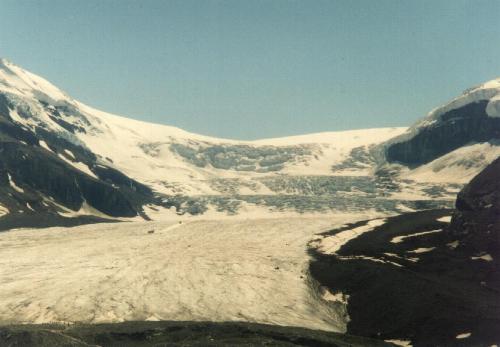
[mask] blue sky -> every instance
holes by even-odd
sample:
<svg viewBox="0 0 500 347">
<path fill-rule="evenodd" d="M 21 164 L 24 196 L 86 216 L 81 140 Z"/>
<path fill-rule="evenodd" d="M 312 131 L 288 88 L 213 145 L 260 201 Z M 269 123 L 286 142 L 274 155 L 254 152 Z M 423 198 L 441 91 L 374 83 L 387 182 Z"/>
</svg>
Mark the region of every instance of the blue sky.
<svg viewBox="0 0 500 347">
<path fill-rule="evenodd" d="M 496 0 L 337 0 L 324 1 L 316 0 L 151 1 L 102 0 L 0 0 L 0 55 L 48 79 L 79 100 L 103 110 L 139 119 L 178 126 L 190 131 L 227 138 L 250 139 L 324 131 L 408 125 L 468 87 L 500 76 L 500 1 Z"/>
</svg>

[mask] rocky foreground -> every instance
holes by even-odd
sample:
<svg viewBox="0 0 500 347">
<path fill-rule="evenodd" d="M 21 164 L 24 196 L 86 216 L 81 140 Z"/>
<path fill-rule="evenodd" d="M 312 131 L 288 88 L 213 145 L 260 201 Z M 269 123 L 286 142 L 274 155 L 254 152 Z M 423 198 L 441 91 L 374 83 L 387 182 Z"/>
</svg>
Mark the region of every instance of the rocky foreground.
<svg viewBox="0 0 500 347">
<path fill-rule="evenodd" d="M 280 346 L 334 347 L 391 346 L 391 344 L 371 339 L 330 332 L 316 331 L 306 329 L 244 323 L 166 322 L 126 322 L 126 323 L 66 326 L 60 325 L 33 325 L 13 326 L 6 328 L 0 328 L 0 345 L 15 347 L 50 347 L 65 346 L 69 347 L 98 346 L 121 347 L 144 346 L 194 347 L 265 346 Z"/>
</svg>

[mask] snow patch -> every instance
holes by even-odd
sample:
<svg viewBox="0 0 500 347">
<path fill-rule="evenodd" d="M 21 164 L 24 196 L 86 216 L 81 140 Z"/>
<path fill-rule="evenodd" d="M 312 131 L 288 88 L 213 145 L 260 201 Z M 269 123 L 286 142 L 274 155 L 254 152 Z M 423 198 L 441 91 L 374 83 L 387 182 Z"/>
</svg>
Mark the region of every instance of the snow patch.
<svg viewBox="0 0 500 347">
<path fill-rule="evenodd" d="M 23 189 L 15 184 L 15 183 L 12 178 L 10 174 L 8 172 L 7 176 L 8 175 L 9 184 L 12 188 L 18 192 L 23 193 L 24 193 L 24 189 Z"/>
<path fill-rule="evenodd" d="M 390 242 L 393 243 L 400 243 L 404 241 L 405 239 L 409 238 L 416 237 L 429 234 L 437 233 L 442 231 L 442 229 L 436 229 L 438 230 L 434 230 L 416 233 L 408 235 L 398 236 L 393 238 Z"/>
<path fill-rule="evenodd" d="M 406 257 L 405 259 L 407 260 L 415 263 L 419 261 L 421 259 L 417 257 Z"/>
<path fill-rule="evenodd" d="M 79 210 L 78 211 L 74 211 L 66 208 L 60 205 L 57 205 L 66 212 L 58 212 L 58 214 L 64 217 L 74 218 L 79 216 L 90 215 L 103 218 L 111 219 L 114 218 L 96 209 L 90 205 L 84 200 Z"/>
<path fill-rule="evenodd" d="M 436 220 L 440 222 L 450 223 L 452 218 L 452 216 L 443 216 L 445 217 L 441 217 Z"/>
<path fill-rule="evenodd" d="M 337 256 L 338 259 L 343 260 L 367 260 L 380 263 L 389 264 L 399 267 L 403 267 L 404 266 L 400 264 L 395 262 L 383 259 L 368 256 L 356 255 L 354 256 Z"/>
<path fill-rule="evenodd" d="M 317 250 L 324 254 L 335 254 L 336 256 L 338 250 L 344 245 L 351 240 L 367 232 L 372 231 L 377 227 L 385 223 L 386 219 L 375 219 L 370 221 L 366 224 L 362 226 L 352 229 L 346 230 L 330 236 L 324 236 L 320 241 Z"/>
<path fill-rule="evenodd" d="M 59 153 L 58 156 L 61 159 L 78 170 L 96 179 L 98 179 L 98 177 L 91 171 L 87 165 L 81 162 L 74 162 L 69 160 L 63 155 Z"/>
<path fill-rule="evenodd" d="M 75 156 L 74 155 L 70 150 L 66 149 L 64 149 L 64 152 L 74 160 L 76 160 Z"/>
<path fill-rule="evenodd" d="M 44 140 L 40 140 L 39 143 L 41 147 L 53 153 L 55 153 L 52 150 Z"/>
<path fill-rule="evenodd" d="M 477 256 L 472 256 L 471 259 L 474 260 L 484 260 L 488 262 L 493 261 L 493 257 L 489 254 L 485 254 Z"/>
<path fill-rule="evenodd" d="M 391 343 L 398 346 L 405 347 L 411 347 L 413 346 L 411 342 L 411 340 L 404 340 L 394 339 L 391 339 L 387 340 L 383 340 L 386 342 Z"/>
<path fill-rule="evenodd" d="M 417 210 L 408 207 L 405 205 L 401 203 L 398 203 L 396 206 L 397 209 L 402 212 L 414 212 Z"/>
<path fill-rule="evenodd" d="M 414 250 L 410 251 L 407 252 L 410 253 L 414 253 L 418 254 L 422 253 L 426 253 L 434 250 L 437 247 L 431 247 L 427 248 L 421 247 L 423 248 L 418 248 Z"/>
<path fill-rule="evenodd" d="M 0 204 L 0 216 L 3 216 L 10 213 L 9 209 L 4 206 Z"/>
<path fill-rule="evenodd" d="M 348 303 L 349 295 L 345 294 L 341 292 L 334 293 L 330 291 L 327 287 L 323 286 L 321 288 L 321 296 L 323 300 L 330 302 L 337 302 L 347 306 Z"/>
<path fill-rule="evenodd" d="M 146 321 L 160 321 L 161 319 L 155 315 L 153 315 L 147 318 L 146 317 Z"/>
<path fill-rule="evenodd" d="M 471 333 L 470 332 L 466 332 L 464 333 L 458 334 L 456 337 L 456 339 L 465 339 L 470 337 L 471 335 Z"/>
</svg>

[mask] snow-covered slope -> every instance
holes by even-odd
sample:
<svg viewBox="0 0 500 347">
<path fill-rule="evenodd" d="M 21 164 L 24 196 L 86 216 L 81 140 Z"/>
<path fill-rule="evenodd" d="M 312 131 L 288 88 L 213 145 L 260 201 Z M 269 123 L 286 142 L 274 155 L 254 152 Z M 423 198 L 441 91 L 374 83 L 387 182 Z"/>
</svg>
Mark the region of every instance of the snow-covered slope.
<svg viewBox="0 0 500 347">
<path fill-rule="evenodd" d="M 407 131 L 392 142 L 400 142 L 411 138 L 415 136 L 421 131 L 429 126 L 436 125 L 444 120 L 443 117 L 453 111 L 460 109 L 468 105 L 486 101 L 485 113 L 489 117 L 496 118 L 500 117 L 499 107 L 500 95 L 500 78 L 497 78 L 466 90 L 459 96 L 444 104 L 431 110 L 427 115 L 427 116 L 419 120 L 412 126 L 407 129 Z"/>
<path fill-rule="evenodd" d="M 469 104 L 476 103 L 485 100 L 487 101 L 486 112 L 489 117 L 500 117 L 500 78 L 497 78 L 466 90 L 459 96 L 447 103 L 430 111 L 427 117 L 418 122 L 412 129 L 425 127 L 435 122 L 439 122 L 445 114 L 453 110 L 461 108 Z"/>
<path fill-rule="evenodd" d="M 454 113 L 455 107 L 467 107 L 472 102 L 489 98 L 484 111 L 496 117 L 499 80 L 474 89 L 450 104 L 432 112 L 425 120 L 409 130 L 405 128 L 386 128 L 331 132 L 254 141 L 240 141 L 216 138 L 190 133 L 179 128 L 133 120 L 97 110 L 72 98 L 49 82 L 5 60 L 0 60 L 0 114 L 3 118 L 0 130 L 0 143 L 9 144 L 10 160 L 5 165 L 4 188 L 14 198 L 1 202 L 5 209 L 27 212 L 27 201 L 31 199 L 38 212 L 36 201 L 77 211 L 86 206 L 114 216 L 131 216 L 144 213 L 157 216 L 170 212 L 173 206 L 178 213 L 200 214 L 212 211 L 232 214 L 258 207 L 268 211 L 292 210 L 302 212 L 374 209 L 385 212 L 421 208 L 433 200 L 452 201 L 453 195 L 464 181 L 493 159 L 497 149 L 494 144 L 471 147 L 471 153 L 487 152 L 484 158 L 468 166 L 466 173 L 454 174 L 457 167 L 463 167 L 463 145 L 441 149 L 431 161 L 421 157 L 426 151 L 412 145 L 394 149 L 441 123 L 442 114 Z M 43 163 L 51 163 L 46 169 L 61 179 L 40 178 L 38 184 L 34 183 L 33 170 L 40 170 L 39 166 L 22 168 L 16 166 L 14 158 L 21 156 L 31 163 L 34 157 Z M 60 173 L 61 166 L 78 178 L 71 188 L 72 192 L 70 200 L 59 182 L 69 175 Z M 96 193 L 104 190 L 122 207 L 96 205 L 104 198 Z M 7 172 L 27 192 L 23 194 L 12 187 L 6 177 Z M 382 147 L 389 161 L 407 164 L 412 170 L 387 164 Z M 417 156 L 417 165 L 411 162 L 412 156 Z M 445 129 L 450 128 L 446 120 Z M 428 201 L 422 205 L 417 201 Z"/>
<path fill-rule="evenodd" d="M 386 149 L 386 156 L 389 162 L 402 164 L 411 170 L 405 173 L 405 177 L 421 182 L 454 182 L 462 184 L 467 182 L 500 155 L 500 77 L 473 88 L 468 89 L 461 95 L 442 106 L 436 108 L 401 135 L 388 141 L 385 145 Z"/>
<path fill-rule="evenodd" d="M 95 154 L 107 165 L 111 165 L 133 178 L 162 193 L 213 194 L 221 193 L 212 188 L 209 181 L 213 178 L 254 178 L 270 173 L 321 175 L 331 174 L 331 166 L 345 160 L 353 148 L 370 146 L 387 140 L 404 132 L 404 128 L 375 129 L 325 133 L 255 141 L 238 141 L 214 138 L 190 133 L 174 127 L 150 123 L 124 118 L 94 109 L 71 98 L 48 82 L 2 59 L 0 67 L 0 91 L 11 97 L 15 106 L 10 113 L 15 121 L 34 131 L 39 127 L 66 137 L 76 144 L 84 146 Z M 30 117 L 23 117 L 18 109 L 29 108 Z M 259 185 L 254 193 L 269 193 L 267 189 Z M 54 109 L 60 114 L 60 122 L 53 118 Z M 69 123 L 77 128 L 65 127 L 64 122 Z"/>
<path fill-rule="evenodd" d="M 168 194 L 178 193 L 189 194 L 221 194 L 211 184 L 211 179 L 226 178 L 249 180 L 273 173 L 311 175 L 327 175 L 331 173 L 331 166 L 347 157 L 353 147 L 376 144 L 400 133 L 402 129 L 397 128 L 369 130 L 372 138 L 364 136 L 364 131 L 356 131 L 305 136 L 299 141 L 294 138 L 277 139 L 276 144 L 271 140 L 260 143 L 211 138 L 185 132 L 176 128 L 136 121 L 95 111 L 83 105 L 79 104 L 85 115 L 98 118 L 102 127 L 102 133 L 90 132 L 77 135 L 92 151 L 104 158 L 110 158 L 115 166 L 123 172 L 151 187 L 158 192 Z M 249 191 L 256 193 L 270 193 L 266 188 L 259 184 Z M 347 137 L 351 143 L 344 143 Z"/>
<path fill-rule="evenodd" d="M 376 145 L 402 133 L 406 128 L 389 128 L 333 132 L 255 141 L 240 141 L 221 139 L 190 133 L 178 128 L 129 119 L 96 110 L 73 99 L 47 81 L 5 60 L 0 61 L 0 95 L 2 99 L 2 110 L 11 129 L 14 125 L 34 137 L 32 143 L 46 154 L 52 154 L 85 177 L 107 182 L 114 188 L 123 189 L 114 179 L 118 172 L 127 178 L 152 190 L 154 197 L 149 203 L 152 209 L 175 206 L 178 210 L 185 207 L 188 212 L 205 212 L 207 202 L 203 202 L 199 208 L 193 205 L 199 204 L 185 197 L 202 196 L 272 196 L 285 194 L 297 196 L 307 186 L 330 185 L 329 176 L 354 176 L 369 177 L 374 171 L 374 161 L 369 152 Z M 232 212 L 226 206 L 228 201 L 219 201 L 214 208 L 219 211 Z M 10 131 L 9 140 L 27 143 Z M 292 189 L 285 181 L 290 176 L 294 182 Z M 344 182 L 342 190 L 350 191 L 349 183 Z M 304 195 L 317 195 L 314 188 Z M 353 151 L 360 157 L 353 157 Z M 69 206 L 73 210 L 79 206 Z"/>
</svg>

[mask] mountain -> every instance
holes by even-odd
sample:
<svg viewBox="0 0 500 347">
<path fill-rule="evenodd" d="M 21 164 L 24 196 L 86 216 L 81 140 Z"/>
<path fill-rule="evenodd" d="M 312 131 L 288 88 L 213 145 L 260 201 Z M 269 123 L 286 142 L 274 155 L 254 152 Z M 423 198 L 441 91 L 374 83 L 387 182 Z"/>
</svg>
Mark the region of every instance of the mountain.
<svg viewBox="0 0 500 347">
<path fill-rule="evenodd" d="M 99 339 L 118 344 L 153 339 L 167 343 L 198 330 L 194 343 L 216 338 L 216 343 L 243 337 L 243 342 L 259 341 L 316 345 L 370 344 L 372 338 L 402 345 L 425 346 L 490 346 L 498 344 L 500 319 L 499 290 L 500 180 L 499 110 L 500 80 L 494 80 L 474 88 L 432 112 L 410 128 L 388 128 L 333 132 L 255 141 L 239 141 L 196 135 L 174 127 L 132 120 L 102 112 L 78 102 L 47 81 L 7 61 L 0 60 L 0 231 L 16 227 L 69 226 L 86 223 L 175 218 L 167 221 L 81 226 L 69 233 L 66 228 L 28 229 L 1 234 L 6 285 L 2 287 L 2 320 L 18 322 L 83 321 L 90 323 L 127 320 L 241 320 L 292 326 L 284 329 L 250 324 L 160 323 L 133 322 L 115 325 L 31 326 L 1 328 L 0 340 L 10 343 L 93 343 Z M 225 216 L 237 214 L 256 218 L 217 220 L 182 220 L 179 215 Z M 297 330 L 296 326 L 335 330 L 359 337 Z M 27 299 L 21 289 L 36 281 L 35 293 Z M 283 213 L 285 218 L 259 218 L 265 213 Z M 314 216 L 291 218 L 310 211 Z M 22 247 L 27 257 L 15 256 Z"/>
<path fill-rule="evenodd" d="M 387 340 L 397 340 L 413 346 L 496 346 L 500 340 L 499 326 L 500 320 L 500 158 L 491 163 L 458 193 L 455 210 L 431 210 L 409 213 L 384 219 L 357 222 L 321 234 L 310 243 L 310 252 L 314 258 L 310 266 L 311 275 L 323 286 L 323 294 L 335 303 L 343 302 L 350 319 L 347 325 L 347 333 Z"/>
<path fill-rule="evenodd" d="M 428 116 L 418 122 L 403 134 L 390 141 L 386 149 L 386 157 L 388 162 L 401 164 L 412 169 L 408 177 L 421 181 L 449 181 L 466 183 L 480 171 L 500 155 L 500 78 L 469 89 L 461 95 L 450 102 L 431 111 Z"/>
<path fill-rule="evenodd" d="M 51 83 L 3 59 L 0 63 L 0 158 L 0 213 L 11 219 L 27 221 L 31 215 L 50 215 L 65 220 L 92 216 L 96 218 L 129 218 L 156 219 L 179 214 L 226 214 L 288 212 L 305 213 L 309 212 L 340 213 L 371 210 L 388 213 L 452 206 L 455 195 L 470 176 L 478 172 L 500 154 L 500 150 L 495 141 L 498 136 L 493 127 L 497 120 L 489 115 L 497 111 L 495 98 L 499 89 L 497 79 L 475 89 L 437 110 L 412 128 L 383 128 L 324 133 L 254 141 L 238 141 L 198 135 L 173 127 L 124 118 L 94 109 L 72 98 Z M 450 145 L 442 133 L 451 138 L 461 129 L 472 129 L 471 124 L 478 124 L 467 139 Z M 432 141 L 440 141 L 432 153 L 425 148 L 434 146 Z"/>
</svg>

